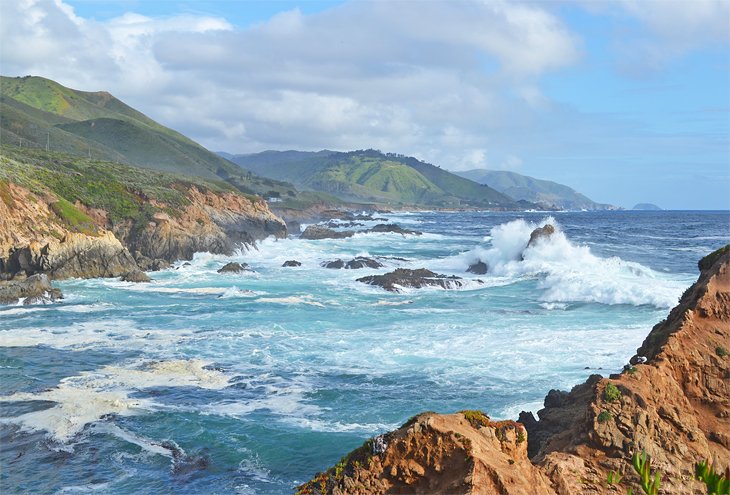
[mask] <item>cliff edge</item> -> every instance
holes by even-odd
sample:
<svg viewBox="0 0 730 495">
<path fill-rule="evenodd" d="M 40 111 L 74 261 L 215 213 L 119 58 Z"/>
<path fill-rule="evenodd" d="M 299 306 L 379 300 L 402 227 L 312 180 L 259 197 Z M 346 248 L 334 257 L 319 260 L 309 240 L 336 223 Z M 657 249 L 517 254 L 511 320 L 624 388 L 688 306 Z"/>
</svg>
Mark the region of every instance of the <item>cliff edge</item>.
<svg viewBox="0 0 730 495">
<path fill-rule="evenodd" d="M 652 470 L 662 473 L 661 494 L 706 494 L 706 487 L 694 479 L 694 462 L 716 459 L 724 469 L 730 461 L 730 359 L 727 348 L 730 341 L 730 251 L 727 246 L 700 261 L 701 276 L 686 292 L 667 318 L 654 327 L 623 373 L 604 378 L 595 374 L 569 392 L 550 391 L 537 419 L 530 413 L 521 413 L 520 422 L 492 420 L 476 410 L 449 415 L 425 413 L 414 418 L 397 430 L 374 438 L 344 458 L 338 465 L 297 488 L 300 494 L 501 494 L 589 495 L 611 493 L 641 492 L 638 477 L 631 468 L 631 456 L 645 450 L 652 458 Z M 607 483 L 611 471 L 622 476 L 621 484 Z"/>
</svg>

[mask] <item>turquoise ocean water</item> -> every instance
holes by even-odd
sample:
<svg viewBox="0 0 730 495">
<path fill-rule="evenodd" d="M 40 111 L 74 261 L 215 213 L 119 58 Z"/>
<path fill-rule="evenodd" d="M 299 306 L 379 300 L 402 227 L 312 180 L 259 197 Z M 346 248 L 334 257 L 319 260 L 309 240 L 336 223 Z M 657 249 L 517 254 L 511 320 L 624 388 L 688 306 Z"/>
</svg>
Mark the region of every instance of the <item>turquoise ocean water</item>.
<svg viewBox="0 0 730 495">
<path fill-rule="evenodd" d="M 363 234 L 341 240 L 268 239 L 231 257 L 199 253 L 190 264 L 152 274 L 152 284 L 134 284 L 105 279 L 59 282 L 67 299 L 52 305 L 0 307 L 0 490 L 4 494 L 25 493 L 198 494 L 203 493 L 286 494 L 373 435 L 393 429 L 418 412 L 480 408 L 494 417 L 516 418 L 520 410 L 538 410 L 549 388 L 569 388 L 593 373 L 608 374 L 620 370 L 655 323 L 659 322 L 697 276 L 696 260 L 730 241 L 729 212 L 612 212 L 538 213 L 418 212 L 385 215 L 390 221 L 425 232 L 422 236 Z M 397 268 L 425 268 L 470 279 L 461 290 L 424 289 L 392 293 L 356 282 L 356 278 Z M 321 262 L 358 255 L 381 256 L 385 269 L 337 270 L 322 268 Z M 525 261 L 517 261 L 533 227 L 555 221 L 560 231 L 551 240 L 525 252 Z M 229 261 L 247 262 L 256 272 L 224 275 L 215 271 Z M 490 264 L 490 274 L 477 276 L 463 273 L 478 258 Z M 281 268 L 284 260 L 302 261 L 299 268 Z"/>
</svg>

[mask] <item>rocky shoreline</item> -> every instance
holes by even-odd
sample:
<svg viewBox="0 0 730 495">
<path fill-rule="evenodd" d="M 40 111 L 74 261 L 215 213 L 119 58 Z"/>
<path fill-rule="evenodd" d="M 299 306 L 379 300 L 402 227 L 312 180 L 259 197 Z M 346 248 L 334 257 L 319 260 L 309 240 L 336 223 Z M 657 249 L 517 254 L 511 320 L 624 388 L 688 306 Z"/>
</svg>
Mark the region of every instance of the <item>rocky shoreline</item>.
<svg viewBox="0 0 730 495">
<path fill-rule="evenodd" d="M 694 479 L 696 462 L 716 459 L 724 470 L 730 457 L 730 358 L 726 347 L 730 341 L 730 245 L 700 260 L 701 274 L 666 319 L 655 326 L 622 373 L 605 378 L 595 374 L 569 392 L 550 390 L 536 420 L 531 413 L 521 412 L 519 421 L 494 421 L 478 410 L 446 415 L 426 412 L 411 419 L 399 429 L 371 439 L 360 448 L 345 456 L 340 463 L 297 488 L 298 495 L 345 494 L 432 493 L 577 495 L 640 492 L 640 478 L 631 468 L 632 454 L 645 451 L 651 459 L 651 471 L 660 474 L 662 494 L 699 494 L 708 492 L 704 484 Z"/>
<path fill-rule="evenodd" d="M 135 220 L 112 221 L 108 211 L 89 208 L 80 203 L 68 206 L 78 216 L 86 221 L 81 226 L 54 207 L 61 201 L 49 192 L 42 194 L 9 182 L 6 195 L 0 203 L 0 276 L 6 280 L 44 273 L 50 279 L 117 277 L 142 271 L 152 271 L 168 267 L 171 262 L 191 259 L 195 252 L 206 251 L 217 254 L 232 254 L 238 246 L 253 243 L 269 236 L 284 237 L 287 232 L 285 223 L 270 211 L 265 201 L 230 192 L 203 191 L 191 185 L 185 192 L 188 204 L 176 210 L 163 203 L 150 199 L 141 208 L 157 211 L 148 218 L 143 215 Z"/>
</svg>

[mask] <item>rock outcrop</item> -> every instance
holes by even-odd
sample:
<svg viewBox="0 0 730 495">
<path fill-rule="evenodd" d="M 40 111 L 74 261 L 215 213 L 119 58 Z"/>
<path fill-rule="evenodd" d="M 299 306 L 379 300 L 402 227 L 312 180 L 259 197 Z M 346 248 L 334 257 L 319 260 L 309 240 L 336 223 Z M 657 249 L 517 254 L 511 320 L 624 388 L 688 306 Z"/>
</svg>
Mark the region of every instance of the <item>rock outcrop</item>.
<svg viewBox="0 0 730 495">
<path fill-rule="evenodd" d="M 43 272 L 53 279 L 77 278 L 116 277 L 140 270 L 155 270 L 167 268 L 172 260 L 191 259 L 194 252 L 207 251 L 219 254 L 232 254 L 239 244 L 248 244 L 271 235 L 281 237 L 287 235 L 284 223 L 269 210 L 264 200 L 253 199 L 231 192 L 202 191 L 191 185 L 184 189 L 186 204 L 176 209 L 169 208 L 166 204 L 150 199 L 142 207 L 155 211 L 149 217 L 112 221 L 106 211 L 87 207 L 79 202 L 73 204 L 57 197 L 51 191 L 35 192 L 13 183 L 2 183 L 4 192 L 0 205 L 0 274 L 11 276 L 22 271 L 30 275 Z"/>
<path fill-rule="evenodd" d="M 137 283 L 146 283 L 151 282 L 150 277 L 140 270 L 136 270 L 125 274 L 121 276 L 121 281 Z"/>
<path fill-rule="evenodd" d="M 320 225 L 309 225 L 300 236 L 301 239 L 311 240 L 332 239 L 342 239 L 352 237 L 355 233 L 351 231 L 336 231 Z"/>
<path fill-rule="evenodd" d="M 229 262 L 219 269 L 218 268 L 217 273 L 240 273 L 248 271 L 251 271 L 248 264 L 244 263 L 233 262 Z"/>
<path fill-rule="evenodd" d="M 378 224 L 372 228 L 367 230 L 366 232 L 375 233 L 397 233 L 403 235 L 422 235 L 422 232 L 413 230 L 405 229 L 396 224 Z"/>
<path fill-rule="evenodd" d="M 29 277 L 19 277 L 18 279 L 7 281 L 0 281 L 0 304 L 17 304 L 21 298 L 25 305 L 52 302 L 63 298 L 61 291 L 53 287 L 50 280 L 46 274 L 36 274 Z"/>
<path fill-rule="evenodd" d="M 455 276 L 449 276 L 438 274 L 423 268 L 414 270 L 410 269 L 399 268 L 391 272 L 381 275 L 375 275 L 359 278 L 357 281 L 371 285 L 376 285 L 392 292 L 399 292 L 401 288 L 420 288 L 432 286 L 440 287 L 446 289 L 453 289 L 462 287 L 464 284 L 464 280 Z"/>
<path fill-rule="evenodd" d="M 469 266 L 466 272 L 481 275 L 488 273 L 488 266 L 485 262 L 481 261 L 477 261 Z"/>
<path fill-rule="evenodd" d="M 425 413 L 417 416 L 395 431 L 375 438 L 353 452 L 334 468 L 318 475 L 310 482 L 299 487 L 296 494 L 303 495 L 331 494 L 335 495 L 428 494 L 522 495 L 527 494 L 544 494 L 552 492 L 548 478 L 532 465 L 527 455 L 526 433 L 521 425 L 511 421 L 493 422 L 479 411 L 466 411 L 456 414 L 444 415 Z"/>
<path fill-rule="evenodd" d="M 346 262 L 340 259 L 322 263 L 325 268 L 336 269 L 354 269 L 371 268 L 375 269 L 385 266 L 373 258 L 363 257 L 358 256 Z"/>
<path fill-rule="evenodd" d="M 192 185 L 186 194 L 190 203 L 179 211 L 176 217 L 159 213 L 141 229 L 137 226 L 128 224 L 116 227 L 114 231 L 133 252 L 138 252 L 144 257 L 169 261 L 184 259 L 191 259 L 194 253 L 201 252 L 230 255 L 242 244 L 252 244 L 256 241 L 271 236 L 282 237 L 286 236 L 286 225 L 269 210 L 265 201 L 259 199 L 255 201 L 234 193 L 226 193 L 202 192 Z"/>
<path fill-rule="evenodd" d="M 518 439 L 522 426 L 515 422 L 513 432 L 502 433 L 488 420 L 477 421 L 488 426 L 477 430 L 465 429 L 460 419 L 475 415 L 421 415 L 398 430 L 375 439 L 385 449 L 373 450 L 373 441 L 349 455 L 342 463 L 299 488 L 300 493 L 467 493 L 471 494 L 534 493 L 545 495 L 595 495 L 607 493 L 624 494 L 630 488 L 640 494 L 639 479 L 629 464 L 633 453 L 646 451 L 652 459 L 652 471 L 661 473 L 661 494 L 705 494 L 706 487 L 693 479 L 695 462 L 716 459 L 722 470 L 730 463 L 730 360 L 730 249 L 724 248 L 700 261 L 702 272 L 697 282 L 688 289 L 666 319 L 654 327 L 631 362 L 638 363 L 609 378 L 594 375 L 568 392 L 551 390 L 537 419 L 530 413 L 521 413 L 520 420 L 526 431 L 524 444 L 518 440 L 496 443 L 490 439 Z M 610 472 L 621 473 L 620 485 L 606 484 Z"/>
<path fill-rule="evenodd" d="M 298 267 L 302 265 L 302 263 L 296 260 L 286 260 L 282 265 L 282 267 Z"/>
</svg>

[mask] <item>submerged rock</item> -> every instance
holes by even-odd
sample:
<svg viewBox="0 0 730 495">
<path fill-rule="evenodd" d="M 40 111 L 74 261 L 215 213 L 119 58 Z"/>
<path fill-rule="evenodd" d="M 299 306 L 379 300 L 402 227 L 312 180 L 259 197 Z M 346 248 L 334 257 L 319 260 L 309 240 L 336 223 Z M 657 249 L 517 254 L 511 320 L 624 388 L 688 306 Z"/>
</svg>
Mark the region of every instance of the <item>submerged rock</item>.
<svg viewBox="0 0 730 495">
<path fill-rule="evenodd" d="M 396 224 L 378 224 L 372 228 L 366 231 L 368 232 L 377 233 L 396 233 L 404 235 L 422 235 L 422 232 L 413 230 L 405 229 Z"/>
<path fill-rule="evenodd" d="M 24 304 L 34 304 L 52 302 L 63 298 L 61 291 L 53 287 L 48 276 L 44 274 L 36 274 L 29 277 L 0 282 L 0 304 L 16 304 L 21 298 L 25 298 Z"/>
<path fill-rule="evenodd" d="M 431 286 L 441 287 L 445 289 L 452 289 L 464 286 L 464 280 L 455 276 L 449 276 L 438 274 L 424 268 L 418 269 L 407 269 L 399 268 L 392 272 L 387 273 L 383 275 L 375 275 L 359 278 L 357 281 L 371 285 L 376 285 L 392 292 L 399 292 L 400 288 L 419 288 Z"/>
<path fill-rule="evenodd" d="M 301 239 L 311 240 L 332 239 L 340 239 L 352 237 L 355 232 L 347 231 L 336 231 L 320 225 L 309 225 L 300 236 Z"/>
<path fill-rule="evenodd" d="M 288 260 L 283 263 L 282 267 L 298 267 L 302 265 L 302 263 L 298 261 L 294 260 Z"/>
<path fill-rule="evenodd" d="M 151 281 L 150 277 L 140 270 L 136 270 L 127 273 L 121 276 L 121 281 L 137 283 L 147 283 Z"/>
<path fill-rule="evenodd" d="M 235 262 L 230 262 L 225 265 L 216 272 L 219 273 L 239 273 L 247 271 L 251 271 L 248 264 Z"/>
<path fill-rule="evenodd" d="M 488 265 L 485 262 L 479 261 L 472 264 L 468 267 L 466 271 L 474 274 L 483 275 L 487 273 L 488 269 Z"/>
</svg>

